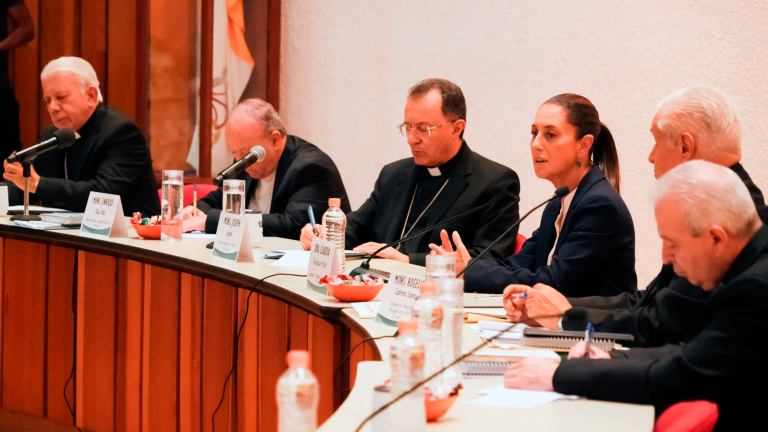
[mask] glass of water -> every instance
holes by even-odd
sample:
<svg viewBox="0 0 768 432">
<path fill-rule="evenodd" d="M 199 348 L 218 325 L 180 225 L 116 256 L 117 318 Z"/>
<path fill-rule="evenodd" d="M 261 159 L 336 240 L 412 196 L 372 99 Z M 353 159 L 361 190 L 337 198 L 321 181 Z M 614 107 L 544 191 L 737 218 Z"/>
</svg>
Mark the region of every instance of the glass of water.
<svg viewBox="0 0 768 432">
<path fill-rule="evenodd" d="M 224 180 L 223 185 L 223 206 L 222 211 L 238 215 L 243 215 L 245 212 L 245 181 L 243 180 L 231 179 L 233 180 Z"/>
<path fill-rule="evenodd" d="M 183 229 L 182 217 L 183 205 L 183 171 L 179 170 L 164 170 L 162 173 L 162 188 L 161 239 L 166 242 L 174 242 L 181 241 Z"/>
<path fill-rule="evenodd" d="M 430 282 L 437 278 L 455 278 L 455 257 L 443 255 L 426 255 L 426 281 Z"/>
</svg>

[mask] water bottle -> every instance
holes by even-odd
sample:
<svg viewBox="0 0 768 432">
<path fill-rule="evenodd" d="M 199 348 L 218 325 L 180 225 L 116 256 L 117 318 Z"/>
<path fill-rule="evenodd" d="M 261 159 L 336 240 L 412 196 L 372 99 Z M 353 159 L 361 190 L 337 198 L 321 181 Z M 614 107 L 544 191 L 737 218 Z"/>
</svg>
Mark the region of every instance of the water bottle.
<svg viewBox="0 0 768 432">
<path fill-rule="evenodd" d="M 391 346 L 390 355 L 391 378 L 390 385 L 390 395 L 393 400 L 400 395 L 411 388 L 423 379 L 424 355 L 424 346 L 418 339 L 416 333 L 418 325 L 415 319 L 398 321 L 399 335 Z M 423 432 L 426 425 L 426 419 L 424 389 L 421 387 L 390 406 L 389 427 L 390 432 Z"/>
<path fill-rule="evenodd" d="M 277 386 L 278 418 L 278 432 L 314 432 L 317 427 L 317 410 L 319 398 L 319 387 L 316 378 L 308 368 L 309 360 L 309 352 L 301 350 L 293 350 L 288 352 L 287 357 L 288 369 L 280 378 Z"/>
<path fill-rule="evenodd" d="M 437 297 L 443 309 L 442 338 L 442 366 L 446 366 L 462 355 L 463 313 L 464 300 L 463 296 L 464 290 L 464 280 L 452 278 L 436 278 L 434 282 L 439 293 Z M 443 373 L 443 383 L 449 393 L 461 383 L 462 375 L 460 365 L 456 364 Z"/>
<path fill-rule="evenodd" d="M 341 201 L 339 198 L 330 198 L 328 202 L 329 208 L 324 214 L 322 218 L 322 222 L 325 233 L 325 240 L 332 242 L 336 245 L 336 249 L 339 263 L 339 273 L 345 273 L 345 241 L 346 219 L 344 212 L 340 209 Z"/>
<path fill-rule="evenodd" d="M 434 283 L 424 281 L 420 286 L 420 296 L 416 301 L 412 310 L 411 317 L 416 320 L 418 325 L 417 336 L 424 346 L 425 355 L 424 372 L 425 378 L 433 374 L 442 368 L 443 364 L 442 355 L 442 338 L 443 308 L 435 294 L 436 287 Z M 437 377 L 426 384 L 431 393 L 439 398 L 446 397 L 448 393 L 443 387 L 441 377 Z"/>
</svg>

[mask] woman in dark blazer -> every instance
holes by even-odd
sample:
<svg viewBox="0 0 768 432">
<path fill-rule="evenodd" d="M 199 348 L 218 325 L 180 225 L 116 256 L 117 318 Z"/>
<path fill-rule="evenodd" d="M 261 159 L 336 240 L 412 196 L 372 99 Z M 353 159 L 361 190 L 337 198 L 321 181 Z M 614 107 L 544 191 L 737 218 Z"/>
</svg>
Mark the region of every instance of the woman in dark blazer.
<svg viewBox="0 0 768 432">
<path fill-rule="evenodd" d="M 573 94 L 562 94 L 549 99 L 539 109 L 532 125 L 531 153 L 537 177 L 549 180 L 556 189 L 565 186 L 569 187 L 571 192 L 560 200 L 553 200 L 545 207 L 540 226 L 523 245 L 520 252 L 505 259 L 479 259 L 463 274 L 466 292 L 500 293 L 510 284 L 534 285 L 540 283 L 554 287 L 568 297 L 607 296 L 636 290 L 634 227 L 631 216 L 619 193 L 620 178 L 618 158 L 614 141 L 608 128 L 600 122 L 597 110 L 587 98 Z M 442 231 L 443 246 L 430 245 L 434 253 L 455 255 L 457 259 L 457 273 L 471 260 L 457 233 L 452 234 L 457 249 L 454 253 L 448 234 Z"/>
</svg>

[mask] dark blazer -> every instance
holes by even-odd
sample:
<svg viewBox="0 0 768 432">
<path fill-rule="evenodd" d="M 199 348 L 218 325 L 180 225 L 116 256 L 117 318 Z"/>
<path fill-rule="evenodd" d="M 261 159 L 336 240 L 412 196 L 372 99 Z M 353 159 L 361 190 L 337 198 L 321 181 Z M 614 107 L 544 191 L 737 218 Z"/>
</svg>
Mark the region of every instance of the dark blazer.
<svg viewBox="0 0 768 432">
<path fill-rule="evenodd" d="M 466 292 L 476 292 L 501 293 L 508 284 L 534 285 L 539 282 L 554 287 L 567 296 L 610 295 L 636 290 L 634 227 L 630 213 L 619 194 L 607 181 L 598 167 L 594 165 L 580 182 L 565 219 L 556 245 L 555 222 L 560 213 L 561 200 L 553 200 L 545 207 L 540 226 L 524 244 L 520 252 L 505 259 L 481 259 L 464 273 Z M 554 244 L 555 249 L 551 265 L 547 265 L 548 256 Z"/>
<path fill-rule="evenodd" d="M 277 165 L 274 185 L 269 214 L 263 214 L 263 227 L 265 236 L 299 239 L 301 227 L 309 223 L 308 206 L 312 206 L 317 222 L 320 223 L 322 216 L 328 208 L 328 198 L 341 198 L 341 208 L 346 214 L 351 212 L 345 188 L 339 172 L 331 158 L 314 145 L 298 137 L 288 135 L 283 153 Z M 207 215 L 205 230 L 210 233 L 216 232 L 223 201 L 223 192 L 221 186 L 198 202 L 198 208 Z M 238 177 L 246 182 L 246 207 L 249 204 L 258 185 L 258 180 L 250 177 L 244 170 Z"/>
<path fill-rule="evenodd" d="M 88 120 L 78 132 L 81 137 L 67 150 L 55 149 L 38 156 L 32 165 L 41 178 L 35 194 L 30 194 L 30 202 L 40 201 L 43 206 L 61 208 L 76 212 L 84 211 L 91 191 L 120 195 L 125 216 L 137 211 L 147 216 L 160 215 L 160 205 L 149 146 L 137 125 L 113 108 L 100 104 Z M 9 188 L 10 204 L 23 204 L 23 191 L 11 184 Z M 51 125 L 43 132 L 41 140 L 48 140 L 57 129 Z M 65 179 L 65 152 L 66 156 L 68 179 Z"/>
<path fill-rule="evenodd" d="M 616 351 L 611 354 L 612 360 L 573 359 L 561 364 L 554 374 L 554 390 L 566 394 L 582 395 L 594 399 L 633 403 L 654 404 L 658 413 L 676 402 L 705 399 L 717 403 L 720 415 L 716 430 L 752 430 L 764 420 L 764 397 L 755 396 L 755 392 L 763 391 L 768 383 L 768 371 L 764 364 L 768 350 L 765 343 L 765 313 L 768 308 L 768 227 L 763 225 L 737 257 L 719 285 L 714 290 L 682 343 L 665 345 L 655 348 L 635 348 L 628 351 Z"/>
<path fill-rule="evenodd" d="M 476 255 L 495 240 L 518 218 L 519 180 L 515 172 L 472 151 L 463 143 L 466 149 L 461 151 L 460 158 L 450 174 L 447 186 L 424 215 L 426 222 L 425 226 L 429 226 L 485 203 L 495 197 L 506 187 L 507 191 L 482 210 L 459 219 L 407 242 L 409 251 L 419 251 L 408 255 L 412 264 L 424 265 L 429 243 L 442 244 L 439 235 L 440 229 L 445 229 L 449 232 L 458 231 L 470 254 Z M 386 165 L 381 171 L 371 195 L 358 210 L 347 215 L 346 246 L 351 248 L 370 241 L 386 243 L 399 239 L 410 201 L 414 191 L 421 167 L 415 164 L 412 157 Z M 516 229 L 493 247 L 489 253 L 493 256 L 505 256 L 515 251 Z"/>
<path fill-rule="evenodd" d="M 567 330 L 583 330 L 588 322 L 592 323 L 596 331 L 634 334 L 634 346 L 658 346 L 668 343 L 676 343 L 682 341 L 709 297 L 709 293 L 691 284 L 684 278 L 675 275 L 671 265 L 664 265 L 660 273 L 645 290 L 608 297 L 598 297 L 568 298 L 573 308 L 565 313 L 562 322 L 563 328 Z M 765 204 L 762 193 L 739 163 L 730 168 L 738 174 L 749 190 L 759 215 L 764 223 L 768 224 L 768 208 Z"/>
</svg>

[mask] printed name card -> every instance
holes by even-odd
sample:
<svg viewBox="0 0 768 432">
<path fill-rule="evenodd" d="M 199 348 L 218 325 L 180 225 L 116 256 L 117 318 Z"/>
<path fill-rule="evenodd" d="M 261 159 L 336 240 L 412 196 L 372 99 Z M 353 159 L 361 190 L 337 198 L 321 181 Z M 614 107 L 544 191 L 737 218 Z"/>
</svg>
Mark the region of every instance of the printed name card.
<svg viewBox="0 0 768 432">
<path fill-rule="evenodd" d="M 410 318 L 412 308 L 416 300 L 420 295 L 419 285 L 426 280 L 422 277 L 404 273 L 392 272 L 389 279 L 389 283 L 385 285 L 382 291 L 381 300 L 374 322 L 382 323 L 396 328 L 398 321 Z"/>
<path fill-rule="evenodd" d="M 250 237 L 246 217 L 229 213 L 223 212 L 220 215 L 213 247 L 212 256 L 214 257 L 236 262 L 254 262 L 253 252 L 250 243 Z"/>
<path fill-rule="evenodd" d="M 120 196 L 110 194 L 95 192 L 90 192 L 80 229 L 81 234 L 92 236 L 111 237 L 127 237 L 127 232 L 126 223 L 123 212 Z"/>
<path fill-rule="evenodd" d="M 311 244 L 309 262 L 307 272 L 307 278 L 308 288 L 322 294 L 327 294 L 327 290 L 325 286 L 320 284 L 320 279 L 327 275 L 334 276 L 338 274 L 339 270 L 339 266 L 338 257 L 336 251 L 336 246 L 334 243 L 314 238 Z"/>
</svg>

